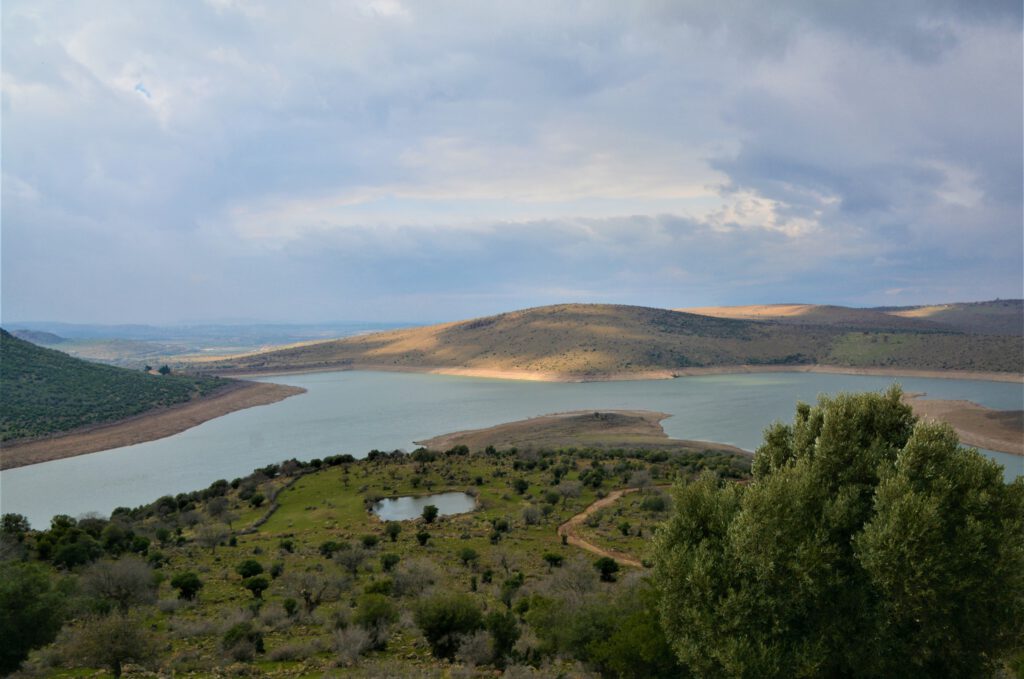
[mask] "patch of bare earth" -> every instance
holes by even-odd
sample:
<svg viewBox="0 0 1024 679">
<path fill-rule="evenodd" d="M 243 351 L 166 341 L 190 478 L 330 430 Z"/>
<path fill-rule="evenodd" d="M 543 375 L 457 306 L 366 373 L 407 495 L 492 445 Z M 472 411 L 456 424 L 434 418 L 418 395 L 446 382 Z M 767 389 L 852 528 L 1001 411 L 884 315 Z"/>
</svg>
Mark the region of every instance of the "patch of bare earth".
<svg viewBox="0 0 1024 679">
<path fill-rule="evenodd" d="M 298 387 L 268 383 L 238 381 L 209 396 L 173 406 L 152 411 L 128 419 L 83 428 L 58 436 L 21 442 L 4 443 L 0 449 L 0 469 L 7 469 L 121 447 L 158 439 L 179 433 L 207 421 L 235 411 L 276 402 L 305 391 Z"/>
<path fill-rule="evenodd" d="M 710 450 L 749 454 L 741 449 L 718 443 L 672 439 L 667 436 L 660 423 L 670 415 L 652 411 L 605 410 L 601 411 L 577 411 L 553 414 L 498 425 L 494 427 L 450 433 L 415 443 L 434 450 L 447 450 L 462 444 L 474 452 L 492 446 L 499 449 L 513 447 L 524 449 L 558 448 L 572 446 L 587 446 L 605 448 L 633 448 L 637 447 L 665 449 Z"/>
<path fill-rule="evenodd" d="M 919 418 L 947 422 L 954 428 L 964 444 L 1016 455 L 1024 455 L 1024 411 L 1017 410 L 1009 411 L 994 410 L 969 401 L 957 400 L 937 400 L 921 398 L 920 395 L 909 395 L 904 398 L 912 407 Z"/>
</svg>

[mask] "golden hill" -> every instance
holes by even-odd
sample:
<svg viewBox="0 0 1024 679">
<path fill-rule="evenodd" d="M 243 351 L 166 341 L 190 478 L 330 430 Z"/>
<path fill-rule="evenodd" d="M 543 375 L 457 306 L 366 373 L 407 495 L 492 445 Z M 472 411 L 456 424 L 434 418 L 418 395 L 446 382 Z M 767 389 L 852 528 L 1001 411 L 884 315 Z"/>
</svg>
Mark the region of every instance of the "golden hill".
<svg viewBox="0 0 1024 679">
<path fill-rule="evenodd" d="M 1024 300 L 998 300 L 983 302 L 946 304 L 926 306 L 889 308 L 879 310 L 896 317 L 929 321 L 966 332 L 989 334 L 1024 335 Z"/>
<path fill-rule="evenodd" d="M 687 308 L 678 311 L 723 318 L 776 322 L 785 324 L 818 325 L 877 330 L 914 330 L 927 331 L 950 330 L 923 317 L 899 316 L 872 309 L 864 309 L 830 305 L 796 304 L 770 304 L 766 305 L 727 306 Z"/>
<path fill-rule="evenodd" d="M 684 312 L 729 319 L 766 321 L 789 324 L 822 325 L 869 330 L 913 330 L 939 332 L 957 332 L 987 335 L 1024 335 L 1024 300 L 996 300 L 987 302 L 959 303 L 924 306 L 864 308 L 855 308 L 832 305 L 794 304 L 781 304 L 699 307 L 678 309 Z"/>
<path fill-rule="evenodd" d="M 671 310 L 622 305 L 566 304 L 521 310 L 473 320 L 391 331 L 229 358 L 204 364 L 204 369 L 223 374 L 349 369 L 408 370 L 540 379 L 576 380 L 668 376 L 696 368 L 823 365 L 941 370 L 1021 372 L 1023 362 L 1017 338 L 968 336 L 961 333 L 887 327 L 855 330 L 835 324 L 793 324 L 723 318 Z"/>
</svg>

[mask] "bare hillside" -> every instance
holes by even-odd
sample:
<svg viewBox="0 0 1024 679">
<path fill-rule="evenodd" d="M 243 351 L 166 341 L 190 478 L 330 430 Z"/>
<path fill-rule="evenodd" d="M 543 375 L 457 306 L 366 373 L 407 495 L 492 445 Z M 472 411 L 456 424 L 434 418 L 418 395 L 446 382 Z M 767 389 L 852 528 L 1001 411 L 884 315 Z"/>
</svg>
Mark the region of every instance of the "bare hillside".
<svg viewBox="0 0 1024 679">
<path fill-rule="evenodd" d="M 950 329 L 925 318 L 897 316 L 871 309 L 863 309 L 831 305 L 795 304 L 771 304 L 765 305 L 728 306 L 686 308 L 679 311 L 721 318 L 775 322 L 785 324 L 833 326 L 852 329 L 940 331 Z"/>
<path fill-rule="evenodd" d="M 997 300 L 984 302 L 944 304 L 927 306 L 886 308 L 879 310 L 895 317 L 928 321 L 966 332 L 985 334 L 1016 335 L 1024 335 L 1024 300 Z"/>
<path fill-rule="evenodd" d="M 550 379 L 599 379 L 657 374 L 667 376 L 686 369 L 731 366 L 795 366 L 821 364 L 838 366 L 1020 372 L 1023 362 L 1013 337 L 969 337 L 960 333 L 890 328 L 854 329 L 833 324 L 797 324 L 731 319 L 663 309 L 620 305 L 570 304 L 534 308 L 466 321 L 385 332 L 230 358 L 205 364 L 203 368 L 220 374 L 345 369 L 413 370 L 512 376 L 543 376 Z"/>
</svg>

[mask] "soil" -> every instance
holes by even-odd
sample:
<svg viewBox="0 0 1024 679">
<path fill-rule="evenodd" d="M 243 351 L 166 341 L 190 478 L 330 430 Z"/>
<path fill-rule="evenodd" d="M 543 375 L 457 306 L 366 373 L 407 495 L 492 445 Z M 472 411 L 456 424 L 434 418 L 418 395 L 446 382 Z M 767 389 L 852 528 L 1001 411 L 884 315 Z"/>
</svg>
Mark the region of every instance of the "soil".
<svg viewBox="0 0 1024 679">
<path fill-rule="evenodd" d="M 905 399 L 913 408 L 915 413 L 919 418 L 946 422 L 953 426 L 963 443 L 970 446 L 975 446 L 1010 454 L 1024 456 L 1024 411 L 1017 410 L 1009 411 L 994 410 L 969 401 L 926 399 L 918 395 L 907 395 Z"/>
</svg>

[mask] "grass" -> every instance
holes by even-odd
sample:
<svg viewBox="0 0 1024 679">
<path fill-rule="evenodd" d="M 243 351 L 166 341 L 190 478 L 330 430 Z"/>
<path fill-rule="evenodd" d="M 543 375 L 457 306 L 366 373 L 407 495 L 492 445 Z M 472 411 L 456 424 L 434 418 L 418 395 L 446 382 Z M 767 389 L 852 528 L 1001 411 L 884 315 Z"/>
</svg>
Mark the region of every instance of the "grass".
<svg viewBox="0 0 1024 679">
<path fill-rule="evenodd" d="M 525 581 L 514 597 L 517 601 L 558 573 L 544 561 L 544 554 L 561 554 L 566 563 L 579 558 L 595 579 L 594 555 L 561 543 L 556 527 L 608 492 L 625 485 L 631 476 L 643 471 L 660 483 L 691 477 L 705 461 L 742 476 L 749 460 L 743 456 L 711 457 L 660 451 L 649 460 L 643 453 L 578 450 L 450 454 L 438 453 L 432 459 L 407 457 L 356 461 L 312 470 L 295 468 L 270 479 L 260 474 L 238 481 L 225 495 L 234 531 L 234 540 L 210 547 L 198 540 L 205 526 L 225 519 L 208 516 L 212 498 L 200 493 L 177 497 L 178 513 L 161 513 L 158 503 L 117 514 L 137 534 L 154 538 L 150 551 L 161 551 L 168 559 L 160 569 L 159 606 L 149 611 L 147 621 L 167 642 L 160 658 L 161 671 L 191 672 L 200 677 L 242 672 L 270 676 L 329 676 L 342 670 L 369 675 L 414 676 L 441 670 L 411 618 L 411 608 L 422 593 L 437 587 L 468 593 L 484 610 L 506 610 L 501 600 L 502 584 L 518 572 Z M 403 614 L 390 629 L 387 648 L 357 657 L 353 667 L 338 667 L 339 655 L 334 649 L 335 620 L 350 620 L 363 592 L 384 582 L 395 582 L 416 568 L 431 573 L 432 583 L 389 597 Z M 404 521 L 394 543 L 385 535 L 383 522 L 366 509 L 378 497 L 439 492 L 464 490 L 478 497 L 476 511 L 437 519 L 429 526 L 420 519 Z M 240 664 L 226 657 L 219 640 L 231 621 L 250 618 L 263 633 L 267 652 Z M 357 545 L 366 534 L 380 538 L 353 575 L 319 551 L 328 540 Z M 245 559 L 256 559 L 268 573 L 276 563 L 284 570 L 258 602 L 244 588 L 235 567 Z M 339 586 L 310 614 L 303 612 L 296 578 L 309 576 L 335 580 Z M 205 583 L 196 602 L 180 602 L 169 584 L 172 575 L 189 569 Z M 652 526 L 655 516 L 638 509 L 641 497 L 628 496 L 610 509 L 613 516 Z M 596 465 L 606 468 L 605 480 L 598 489 L 579 483 Z M 563 469 L 558 479 L 579 488 L 579 493 L 544 497 L 555 489 L 555 467 Z M 160 546 L 154 537 L 159 526 L 181 526 L 181 535 Z M 645 533 L 615 547 L 641 553 L 653 531 Z M 385 572 L 380 556 L 393 553 L 401 559 L 393 572 Z M 255 491 L 267 496 L 267 503 L 255 508 L 245 499 Z M 300 611 L 292 617 L 284 612 L 285 600 L 298 599 Z M 81 670 L 53 669 L 51 676 L 81 676 Z M 468 547 L 477 553 L 478 559 L 465 564 L 460 556 Z M 426 545 L 420 545 L 415 535 L 422 530 L 431 535 Z M 528 482 L 524 492 L 516 493 L 516 479 Z M 254 530 L 248 528 L 269 512 L 269 519 Z M 523 511 L 530 506 L 538 509 L 529 521 Z M 496 533 L 495 525 L 505 522 L 509 529 Z M 612 591 L 617 583 L 600 585 Z"/>
</svg>

